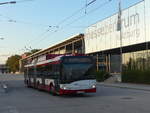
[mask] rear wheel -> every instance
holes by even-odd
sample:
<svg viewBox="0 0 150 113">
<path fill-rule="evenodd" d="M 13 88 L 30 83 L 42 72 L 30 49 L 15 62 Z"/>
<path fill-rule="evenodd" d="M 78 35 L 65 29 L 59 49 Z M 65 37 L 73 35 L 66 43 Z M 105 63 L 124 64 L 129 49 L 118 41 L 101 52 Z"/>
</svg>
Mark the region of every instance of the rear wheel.
<svg viewBox="0 0 150 113">
<path fill-rule="evenodd" d="M 39 81 L 38 80 L 36 87 L 39 91 L 40 89 L 39 85 L 40 86 Z"/>
</svg>

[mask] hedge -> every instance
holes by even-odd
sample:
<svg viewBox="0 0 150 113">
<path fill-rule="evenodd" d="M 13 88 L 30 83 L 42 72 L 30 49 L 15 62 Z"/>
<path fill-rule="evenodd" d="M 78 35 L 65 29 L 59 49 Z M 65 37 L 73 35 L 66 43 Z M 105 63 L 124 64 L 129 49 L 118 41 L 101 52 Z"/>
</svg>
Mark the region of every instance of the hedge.
<svg viewBox="0 0 150 113">
<path fill-rule="evenodd" d="M 107 79 L 111 76 L 108 72 L 104 71 L 97 71 L 95 72 L 96 78 L 96 80 L 99 82 L 101 82 Z"/>
<path fill-rule="evenodd" d="M 135 83 L 150 84 L 150 70 L 125 70 L 122 74 L 122 82 Z"/>
</svg>

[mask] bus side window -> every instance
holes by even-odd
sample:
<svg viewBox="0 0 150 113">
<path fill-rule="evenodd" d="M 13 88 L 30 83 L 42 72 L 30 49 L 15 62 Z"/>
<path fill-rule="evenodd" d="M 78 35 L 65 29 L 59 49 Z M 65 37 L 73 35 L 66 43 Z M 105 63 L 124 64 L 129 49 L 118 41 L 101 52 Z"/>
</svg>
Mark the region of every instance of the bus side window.
<svg viewBox="0 0 150 113">
<path fill-rule="evenodd" d="M 41 71 L 39 66 L 37 66 L 36 69 L 37 77 L 40 77 Z"/>
<path fill-rule="evenodd" d="M 28 73 L 30 77 L 32 77 L 34 73 L 33 70 L 32 66 L 31 68 L 30 66 L 29 71 Z"/>
<path fill-rule="evenodd" d="M 43 67 L 43 76 L 47 77 L 48 75 L 48 65 L 47 65 Z"/>
<path fill-rule="evenodd" d="M 59 64 L 56 64 L 52 67 L 54 67 L 53 70 L 54 74 L 53 72 L 54 76 L 59 76 L 60 72 L 59 68 Z"/>
<path fill-rule="evenodd" d="M 52 64 L 50 64 L 48 65 L 48 69 L 47 72 L 48 70 L 48 75 L 49 77 L 53 75 Z"/>
</svg>

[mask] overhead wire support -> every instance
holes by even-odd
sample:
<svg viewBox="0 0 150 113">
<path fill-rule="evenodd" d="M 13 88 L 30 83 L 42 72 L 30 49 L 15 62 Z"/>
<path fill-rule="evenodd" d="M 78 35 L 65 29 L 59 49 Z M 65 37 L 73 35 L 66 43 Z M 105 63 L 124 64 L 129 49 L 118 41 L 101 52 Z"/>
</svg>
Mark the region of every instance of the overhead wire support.
<svg viewBox="0 0 150 113">
<path fill-rule="evenodd" d="M 38 26 L 46 26 L 50 28 L 59 28 L 59 26 L 53 25 L 48 25 L 39 23 L 35 23 L 23 21 L 21 20 L 17 20 L 4 15 L 0 14 L 1 17 L 5 18 L 7 22 L 20 24 L 24 24 Z"/>
<path fill-rule="evenodd" d="M 66 26 L 70 25 L 82 18 L 94 12 L 100 8 L 104 7 L 104 6 L 112 1 L 113 0 L 107 0 L 107 1 L 101 4 L 97 7 L 94 9 L 93 9 L 86 13 L 86 15 L 83 15 L 75 19 L 69 23 L 64 26 Z"/>
<path fill-rule="evenodd" d="M 67 27 L 69 25 L 73 24 L 73 23 L 78 21 L 79 19 L 84 17 L 97 10 L 100 8 L 104 7 L 104 6 L 112 1 L 113 0 L 107 0 L 107 1 L 101 4 L 96 8 L 92 10 L 91 10 L 85 15 L 83 15 L 75 19 L 69 23 L 65 25 L 63 26 L 65 27 L 61 27 L 59 30 L 59 31 L 63 29 Z M 74 13 L 70 16 L 66 18 L 67 19 L 68 18 L 69 20 L 72 16 L 73 18 L 73 15 L 77 13 L 77 11 Z M 77 10 L 80 11 L 86 8 L 84 7 L 86 6 L 82 7 L 81 9 Z M 57 30 L 52 33 L 50 34 L 52 35 L 57 32 L 58 32 L 58 30 Z M 40 41 L 40 42 L 44 40 L 46 36 L 44 36 Z M 66 21 L 68 20 L 63 19 Z M 64 22 L 63 20 L 62 22 Z M 94 2 L 94 1 L 93 0 L 93 2 Z M 37 45 L 37 44 L 36 43 L 36 45 Z"/>
<path fill-rule="evenodd" d="M 74 16 L 84 9 L 87 9 L 85 8 L 96 1 L 97 0 L 92 0 L 91 2 L 87 3 L 87 0 L 86 1 L 86 5 L 83 7 L 79 9 L 72 14 L 61 21 L 56 25 L 59 26 Z M 85 11 L 85 13 L 86 13 L 86 12 Z"/>
<path fill-rule="evenodd" d="M 61 23 L 62 24 L 73 17 L 74 16 L 86 8 L 86 6 L 84 6 L 82 7 L 73 13 L 69 16 L 59 22 L 57 22 L 59 23 L 56 25 L 60 27 Z M 95 1 L 97 0 L 92 0 Z M 86 0 L 86 1 L 87 1 L 88 0 Z"/>
<path fill-rule="evenodd" d="M 40 40 L 41 42 L 43 38 L 44 39 L 46 36 L 45 37 L 46 33 L 47 33 L 53 30 L 50 29 L 50 28 L 54 28 L 58 29 L 60 27 L 58 26 L 48 26 L 49 28 L 49 29 L 48 29 L 44 32 L 39 35 L 31 40 L 30 41 L 32 44 L 36 44 L 37 46 L 37 41 L 36 43 L 35 38 L 37 38 L 44 37 Z M 54 33 L 56 31 L 55 29 Z M 32 42 L 33 42 L 34 43 L 32 43 Z M 28 44 L 29 46 L 29 43 Z M 25 44 L 25 46 L 26 46 L 26 45 Z M 31 48 L 31 45 L 30 46 Z"/>
<path fill-rule="evenodd" d="M 87 0 L 84 2 L 86 2 L 85 5 L 85 15 L 87 12 Z"/>
<path fill-rule="evenodd" d="M 86 4 L 86 6 L 88 6 L 95 2 L 97 0 L 92 0 L 92 1 Z"/>
<path fill-rule="evenodd" d="M 86 0 L 85 7 L 85 14 L 87 14 L 87 7 L 96 1 L 97 0 L 92 0 L 91 2 L 87 3 L 87 0 Z"/>
<path fill-rule="evenodd" d="M 75 19 L 69 23 L 64 26 L 67 26 L 75 22 L 81 18 L 83 18 L 84 17 L 97 10 L 100 8 L 104 7 L 104 6 L 112 1 L 113 0 L 107 0 L 107 1 L 101 4 L 96 8 L 92 10 L 91 10 L 88 12 L 86 12 L 87 15 L 83 15 Z M 97 0 L 93 0 L 93 2 L 92 3 L 96 1 Z M 64 28 L 64 27 L 63 26 L 63 28 Z"/>
<path fill-rule="evenodd" d="M 71 18 L 77 14 L 85 8 L 85 6 L 79 9 L 69 16 L 64 19 L 58 23 L 58 25 L 63 24 L 63 23 Z"/>
<path fill-rule="evenodd" d="M 74 12 L 73 14 L 67 17 L 58 23 L 58 25 L 63 23 L 71 18 L 77 14 L 88 6 L 96 1 L 97 0 L 92 0 L 91 2 L 87 3 L 87 0 L 86 1 L 86 5 L 83 7 Z"/>
<path fill-rule="evenodd" d="M 56 26 L 57 29 L 60 28 L 60 25 L 67 21 L 80 12 L 85 9 L 85 6 L 81 8 L 76 11 L 69 16 L 59 22 L 58 23 Z M 44 35 L 50 31 L 51 26 L 49 26 L 49 28 L 43 33 L 41 34 Z M 56 30 L 52 33 L 55 33 L 59 30 Z M 45 37 L 41 39 L 43 39 L 46 37 L 44 36 Z M 40 41 L 41 41 L 41 40 L 40 39 Z"/>
</svg>

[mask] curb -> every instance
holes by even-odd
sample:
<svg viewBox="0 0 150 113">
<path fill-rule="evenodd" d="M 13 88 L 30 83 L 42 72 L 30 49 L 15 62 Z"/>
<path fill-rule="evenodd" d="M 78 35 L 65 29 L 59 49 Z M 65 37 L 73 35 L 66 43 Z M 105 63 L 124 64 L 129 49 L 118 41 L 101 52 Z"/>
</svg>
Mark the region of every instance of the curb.
<svg viewBox="0 0 150 113">
<path fill-rule="evenodd" d="M 148 89 L 143 88 L 139 88 L 127 86 L 121 86 L 110 84 L 106 84 L 98 83 L 96 84 L 101 85 L 105 87 L 113 87 L 117 88 L 130 89 L 138 90 L 149 91 L 150 93 L 150 88 Z"/>
</svg>

